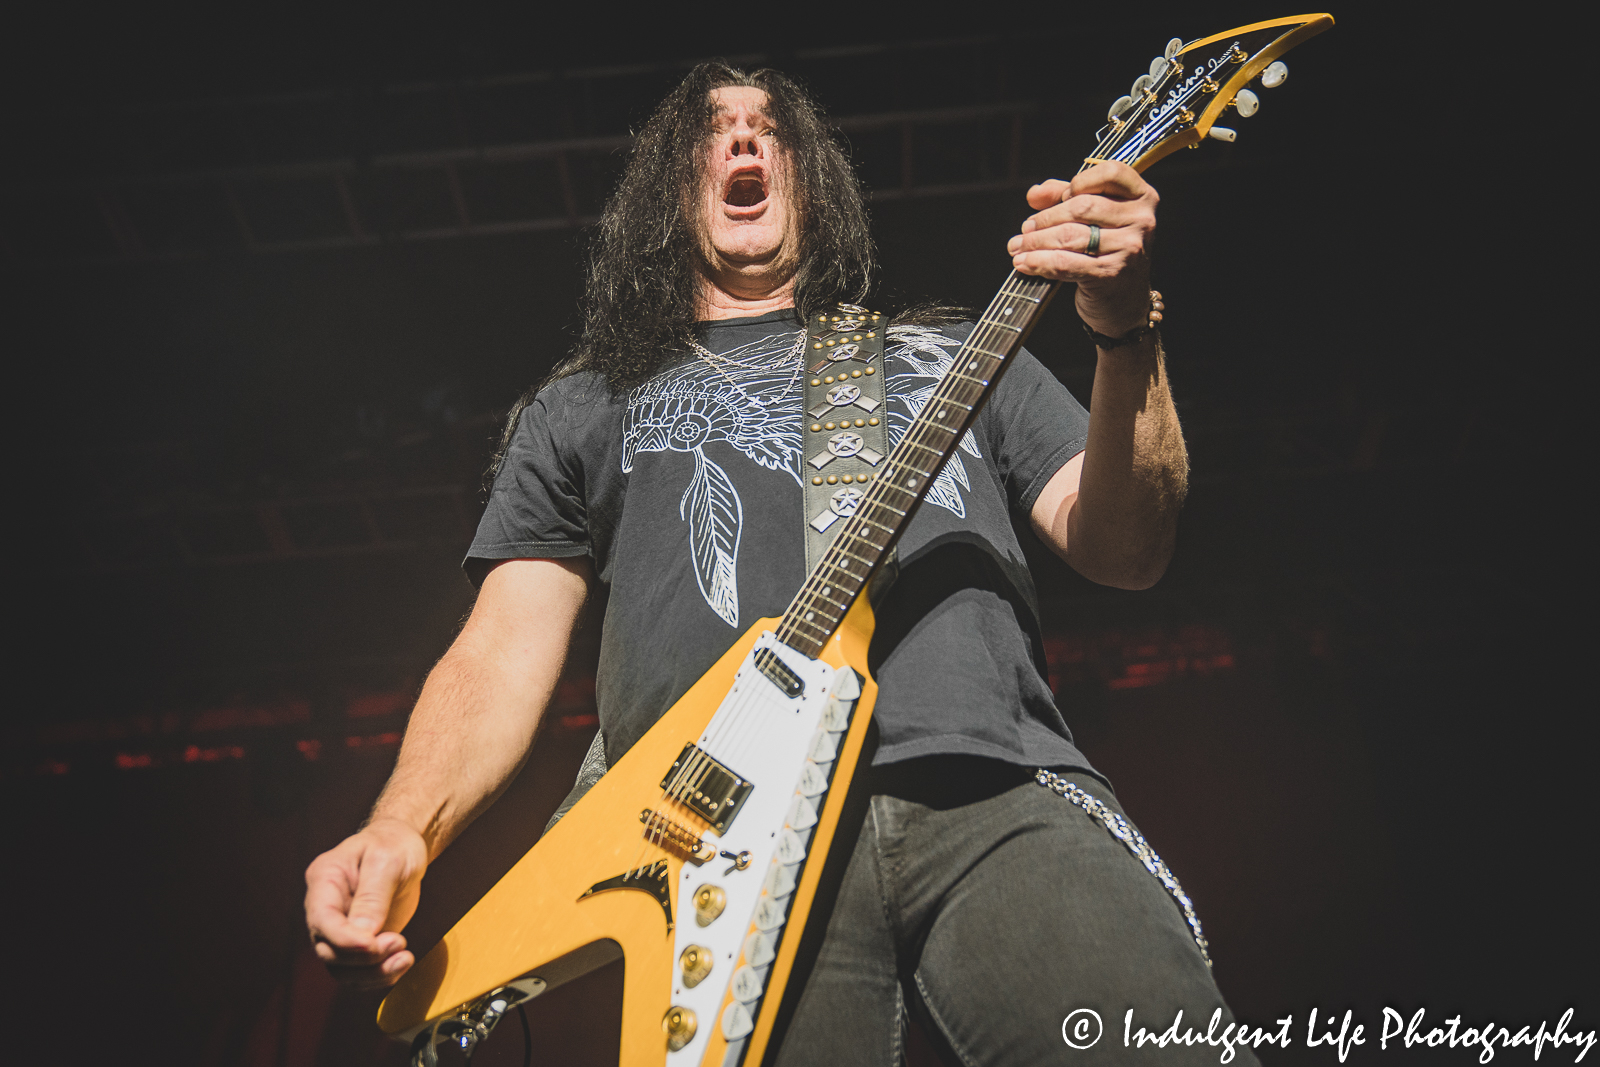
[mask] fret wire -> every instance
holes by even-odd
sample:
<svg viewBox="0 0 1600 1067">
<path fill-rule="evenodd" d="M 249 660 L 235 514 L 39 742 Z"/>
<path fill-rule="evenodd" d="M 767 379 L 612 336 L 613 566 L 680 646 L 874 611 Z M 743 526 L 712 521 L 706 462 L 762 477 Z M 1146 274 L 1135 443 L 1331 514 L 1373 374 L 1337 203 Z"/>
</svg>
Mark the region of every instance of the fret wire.
<svg viewBox="0 0 1600 1067">
<path fill-rule="evenodd" d="M 848 540 L 859 545 L 864 544 L 880 554 L 885 550 L 886 546 L 880 545 L 868 536 L 869 531 L 862 529 L 855 530 L 845 529 L 840 532 L 838 540 L 842 542 Z"/>
<path fill-rule="evenodd" d="M 796 616 L 796 621 L 801 624 L 814 626 L 816 613 L 814 606 L 808 605 L 807 611 L 801 613 Z M 806 614 L 810 614 L 814 617 L 810 619 L 804 618 Z"/>
</svg>

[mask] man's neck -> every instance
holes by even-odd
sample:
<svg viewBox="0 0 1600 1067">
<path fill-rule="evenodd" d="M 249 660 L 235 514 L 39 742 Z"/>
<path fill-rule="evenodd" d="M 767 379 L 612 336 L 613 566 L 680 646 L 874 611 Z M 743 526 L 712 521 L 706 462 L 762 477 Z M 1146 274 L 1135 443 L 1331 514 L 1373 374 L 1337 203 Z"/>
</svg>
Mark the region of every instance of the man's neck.
<svg viewBox="0 0 1600 1067">
<path fill-rule="evenodd" d="M 703 278 L 698 311 L 699 321 L 710 321 L 757 316 L 795 306 L 795 278 L 791 276 L 776 287 L 755 287 L 747 288 L 721 285 L 709 278 Z"/>
</svg>

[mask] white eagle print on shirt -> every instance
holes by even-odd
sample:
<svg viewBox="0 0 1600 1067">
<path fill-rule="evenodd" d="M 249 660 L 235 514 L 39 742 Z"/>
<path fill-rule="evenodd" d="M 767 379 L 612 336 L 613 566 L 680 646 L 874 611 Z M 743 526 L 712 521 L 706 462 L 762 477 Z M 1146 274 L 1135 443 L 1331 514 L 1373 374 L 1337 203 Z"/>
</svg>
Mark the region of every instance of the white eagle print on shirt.
<svg viewBox="0 0 1600 1067">
<path fill-rule="evenodd" d="M 743 522 L 742 501 L 727 473 L 704 453 L 706 443 L 726 442 L 766 469 L 787 471 L 800 484 L 802 391 L 790 387 L 797 383 L 792 353 L 796 334 L 792 331 L 769 336 L 720 355 L 714 368 L 702 359 L 688 360 L 650 380 L 630 393 L 623 429 L 622 471 L 630 474 L 638 453 L 672 451 L 693 453 L 695 470 L 680 502 L 680 518 L 689 523 L 693 567 L 702 596 L 713 611 L 731 627 L 737 627 L 739 616 L 737 562 Z"/>
<path fill-rule="evenodd" d="M 913 325 L 891 325 L 886 335 L 885 365 L 889 378 L 889 435 L 891 448 L 897 446 L 911 423 L 921 412 L 939 382 L 952 365 L 962 343 L 931 328 Z M 971 484 L 959 454 L 952 454 L 928 491 L 925 502 L 945 508 L 960 518 L 965 518 L 964 502 L 956 483 L 970 492 Z M 983 458 L 970 430 L 962 438 L 959 448 L 977 458 Z"/>
</svg>

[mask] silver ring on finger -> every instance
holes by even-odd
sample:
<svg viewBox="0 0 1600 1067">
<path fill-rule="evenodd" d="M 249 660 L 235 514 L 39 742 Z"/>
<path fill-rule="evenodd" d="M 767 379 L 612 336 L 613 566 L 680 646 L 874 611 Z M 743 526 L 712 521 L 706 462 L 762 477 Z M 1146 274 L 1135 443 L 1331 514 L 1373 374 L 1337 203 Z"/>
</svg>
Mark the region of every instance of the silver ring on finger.
<svg viewBox="0 0 1600 1067">
<path fill-rule="evenodd" d="M 1089 228 L 1089 237 L 1085 254 L 1092 257 L 1098 256 L 1101 242 L 1101 227 L 1090 223 Z"/>
</svg>

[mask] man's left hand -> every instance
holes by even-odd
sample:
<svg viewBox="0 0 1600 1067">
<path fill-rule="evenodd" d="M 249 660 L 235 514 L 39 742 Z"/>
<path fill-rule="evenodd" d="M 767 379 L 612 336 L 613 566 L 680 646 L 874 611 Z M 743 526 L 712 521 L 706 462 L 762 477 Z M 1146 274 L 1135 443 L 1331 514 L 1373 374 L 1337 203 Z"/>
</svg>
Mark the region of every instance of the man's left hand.
<svg viewBox="0 0 1600 1067">
<path fill-rule="evenodd" d="M 1157 192 L 1131 167 L 1114 161 L 1095 165 L 1068 182 L 1052 178 L 1030 188 L 1026 200 L 1037 212 L 1023 223 L 1020 234 L 1007 242 L 1016 271 L 1078 285 L 1076 303 L 1079 314 L 1093 330 L 1116 337 L 1145 324 L 1149 306 L 1150 277 L 1147 244 L 1156 224 Z M 1101 228 L 1097 255 L 1086 254 L 1091 238 L 1090 225 Z"/>
</svg>

